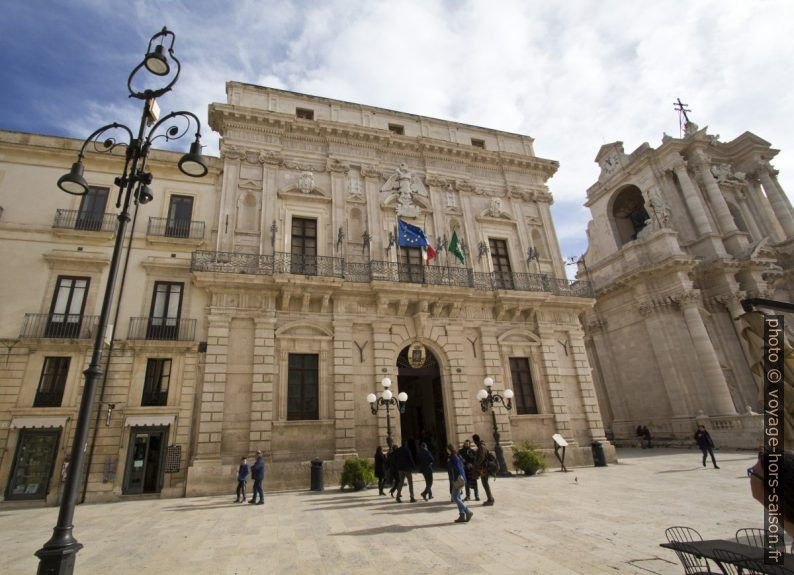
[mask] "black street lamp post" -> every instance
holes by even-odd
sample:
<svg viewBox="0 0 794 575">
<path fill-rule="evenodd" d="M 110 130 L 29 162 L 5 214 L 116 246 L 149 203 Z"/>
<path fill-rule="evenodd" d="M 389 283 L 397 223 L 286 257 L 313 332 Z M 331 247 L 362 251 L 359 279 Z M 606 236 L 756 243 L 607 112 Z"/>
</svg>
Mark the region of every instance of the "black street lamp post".
<svg viewBox="0 0 794 575">
<path fill-rule="evenodd" d="M 492 388 L 494 384 L 494 380 L 490 377 L 486 377 L 483 382 L 485 389 L 481 389 L 476 396 L 479 401 L 483 412 L 491 410 L 493 429 L 493 433 L 495 444 L 494 448 L 496 455 L 499 468 L 497 475 L 501 477 L 511 476 L 512 474 L 508 469 L 504 457 L 504 453 L 500 443 L 500 435 L 498 429 L 494 408 L 495 404 L 502 403 L 508 411 L 512 408 L 512 399 L 515 395 L 511 389 L 506 389 L 501 395 L 493 392 Z"/>
<path fill-rule="evenodd" d="M 73 573 L 76 554 L 83 546 L 73 536 L 73 519 L 83 467 L 95 391 L 103 372 L 101 365 L 104 343 L 127 224 L 130 220 L 129 208 L 132 200 L 137 204 L 146 204 L 154 198 L 148 184 L 152 183 L 152 174 L 146 171 L 146 164 L 152 141 L 161 136 L 167 141 L 177 139 L 187 134 L 192 120 L 196 125 L 195 139 L 188 152 L 178 162 L 179 169 L 188 176 L 199 177 L 206 175 L 208 168 L 201 155 L 200 132 L 200 121 L 193 113 L 184 111 L 172 112 L 158 121 L 156 99 L 171 90 L 179 76 L 181 65 L 173 55 L 174 33 L 164 28 L 150 39 L 145 59 L 132 71 L 127 81 L 130 97 L 145 101 L 137 136 L 125 125 L 112 123 L 99 128 L 86 139 L 70 172 L 58 180 L 58 187 L 69 194 L 83 195 L 89 192 L 89 186 L 83 176 L 83 161 L 88 145 L 93 142 L 93 151 L 108 153 L 120 146 L 126 146 L 125 160 L 122 175 L 114 180 L 119 190 L 116 208 L 121 210 L 118 216 L 118 225 L 90 366 L 84 371 L 85 382 L 71 450 L 70 468 L 66 480 L 58 518 L 52 537 L 35 553 L 39 560 L 38 573 L 64 575 Z M 142 68 L 156 76 L 174 75 L 163 88 L 136 91 L 132 86 L 133 79 Z M 119 142 L 110 134 L 119 130 L 127 136 Z M 165 124 L 170 124 L 162 135 L 154 135 Z M 168 43 L 167 56 L 164 43 Z"/>
<path fill-rule="evenodd" d="M 385 406 L 387 419 L 387 445 L 390 450 L 393 444 L 391 429 L 390 410 L 391 406 L 396 406 L 400 414 L 405 413 L 405 407 L 408 397 L 407 393 L 401 391 L 395 399 L 390 389 L 391 381 L 388 377 L 384 377 L 381 383 L 384 389 L 379 398 L 373 392 L 367 396 L 367 400 L 370 404 L 372 414 L 377 415 L 378 411 L 381 406 Z"/>
</svg>

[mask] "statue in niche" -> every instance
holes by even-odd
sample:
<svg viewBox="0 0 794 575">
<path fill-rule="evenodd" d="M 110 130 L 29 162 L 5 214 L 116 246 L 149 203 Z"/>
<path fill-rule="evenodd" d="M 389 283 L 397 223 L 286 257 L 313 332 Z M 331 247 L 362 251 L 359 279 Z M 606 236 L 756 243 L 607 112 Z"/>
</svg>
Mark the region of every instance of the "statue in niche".
<svg viewBox="0 0 794 575">
<path fill-rule="evenodd" d="M 298 184 L 298 188 L 302 193 L 307 194 L 311 193 L 315 187 L 315 183 L 313 173 L 310 171 L 302 171 L 299 177 Z"/>
<path fill-rule="evenodd" d="M 651 216 L 649 219 L 651 226 L 656 229 L 665 228 L 669 227 L 671 222 L 671 216 L 672 212 L 670 206 L 664 199 L 658 187 L 653 185 L 647 192 L 647 198 L 649 209 Z"/>
<path fill-rule="evenodd" d="M 453 186 L 451 183 L 447 185 L 446 192 L 446 202 L 448 208 L 458 208 L 458 202 L 456 194 Z"/>
<path fill-rule="evenodd" d="M 414 217 L 419 214 L 420 208 L 413 202 L 416 195 L 428 198 L 428 193 L 424 185 L 419 177 L 409 171 L 405 163 L 401 163 L 393 175 L 391 175 L 381 189 L 382 193 L 397 190 L 399 194 L 397 201 L 396 211 L 398 216 Z"/>
<path fill-rule="evenodd" d="M 502 202 L 501 198 L 495 197 L 490 199 L 489 212 L 490 217 L 500 217 L 502 213 Z"/>
</svg>

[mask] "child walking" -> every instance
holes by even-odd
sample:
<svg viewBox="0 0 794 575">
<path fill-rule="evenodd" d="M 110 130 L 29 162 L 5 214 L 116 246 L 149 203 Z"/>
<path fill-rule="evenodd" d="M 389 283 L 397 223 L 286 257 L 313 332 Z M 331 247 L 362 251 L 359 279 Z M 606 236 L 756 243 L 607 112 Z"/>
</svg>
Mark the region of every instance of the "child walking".
<svg viewBox="0 0 794 575">
<path fill-rule="evenodd" d="M 237 481 L 237 497 L 235 501 L 237 503 L 245 503 L 246 501 L 245 489 L 246 485 L 246 481 L 250 471 L 250 469 L 247 463 L 247 458 L 243 457 L 238 468 Z"/>
</svg>

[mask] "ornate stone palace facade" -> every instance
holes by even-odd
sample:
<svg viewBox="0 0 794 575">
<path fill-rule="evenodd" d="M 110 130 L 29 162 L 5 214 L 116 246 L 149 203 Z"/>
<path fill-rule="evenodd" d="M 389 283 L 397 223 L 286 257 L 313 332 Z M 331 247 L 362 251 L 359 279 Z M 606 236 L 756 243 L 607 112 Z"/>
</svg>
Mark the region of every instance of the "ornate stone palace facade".
<svg viewBox="0 0 794 575">
<path fill-rule="evenodd" d="M 696 421 L 706 423 L 722 446 L 756 447 L 761 441 L 762 416 L 752 414 L 761 411 L 761 339 L 739 303 L 742 299 L 755 297 L 794 302 L 794 219 L 790 204 L 769 162 L 777 153 L 768 143 L 748 131 L 729 143 L 688 122 L 684 138 L 664 136 L 661 146 L 653 150 L 647 143 L 626 155 L 620 141 L 602 146 L 596 158 L 602 170 L 598 182 L 588 189 L 586 206 L 593 212 L 588 228 L 589 249 L 580 261 L 578 277 L 591 279 L 597 294 L 596 306 L 585 314 L 588 353 L 593 366 L 604 423 L 617 442 L 633 439 L 636 426 L 646 424 L 657 438 L 691 443 Z"/>
<path fill-rule="evenodd" d="M 267 454 L 269 487 L 308 486 L 308 461 L 324 459 L 328 480 L 335 476 L 347 456 L 370 457 L 387 439 L 387 413 L 371 414 L 367 395 L 381 392 L 381 379 L 391 377 L 393 393 L 407 392 L 406 413 L 389 412 L 394 439 L 428 439 L 440 457 L 445 445 L 478 433 L 493 447 L 492 426 L 497 424 L 509 463 L 511 446 L 524 440 L 550 450 L 554 432 L 569 440 L 568 461 L 591 464 L 590 442 L 605 438 L 579 318 L 594 302 L 588 282 L 566 280 L 549 207 L 553 199 L 546 184 L 557 168 L 556 162 L 536 157 L 529 137 L 377 108 L 238 83 L 227 84 L 228 103 L 210 105 L 210 126 L 222 135 L 221 155 L 205 180 L 187 182 L 164 160 L 153 167 L 155 201 L 140 210 L 112 341 L 107 381 L 98 402 L 87 493 L 94 500 L 154 491 L 173 496 L 228 492 L 239 458 L 261 448 Z M 76 141 L 0 132 L 1 257 L 9 273 L 0 285 L 3 298 L 0 357 L 0 486 L 5 497 L 55 497 L 78 403 L 83 369 L 90 358 L 90 325 L 97 313 L 115 227 L 101 199 L 65 197 L 54 186 L 73 160 Z M 482 411 L 476 396 L 486 376 L 495 379 L 494 391 L 514 390 L 513 410 Z M 397 219 L 420 228 L 438 253 L 425 263 L 421 247 L 398 246 Z M 118 163 L 89 156 L 86 177 L 97 189 L 109 186 Z M 100 223 L 85 224 L 88 213 Z"/>
</svg>

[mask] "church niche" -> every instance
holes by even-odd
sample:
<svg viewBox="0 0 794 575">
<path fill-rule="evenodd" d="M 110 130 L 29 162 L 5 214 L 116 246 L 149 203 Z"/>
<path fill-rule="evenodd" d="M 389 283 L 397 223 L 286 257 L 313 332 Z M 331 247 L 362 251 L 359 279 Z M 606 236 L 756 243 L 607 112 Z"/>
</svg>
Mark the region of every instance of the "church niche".
<svg viewBox="0 0 794 575">
<path fill-rule="evenodd" d="M 618 245 L 621 246 L 636 239 L 638 234 L 645 226 L 650 217 L 644 206 L 644 199 L 638 187 L 629 185 L 618 192 L 614 200 L 611 212 L 614 229 Z"/>
</svg>

